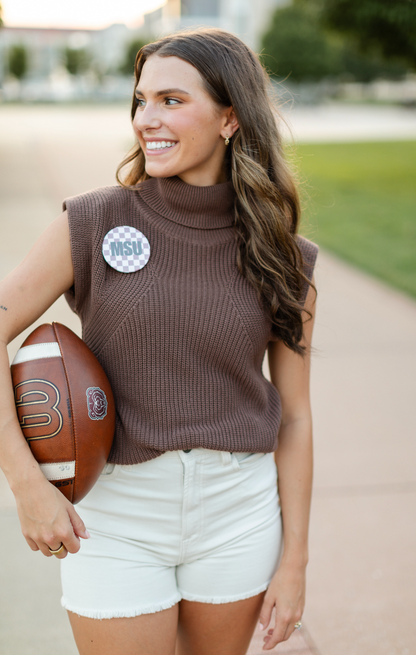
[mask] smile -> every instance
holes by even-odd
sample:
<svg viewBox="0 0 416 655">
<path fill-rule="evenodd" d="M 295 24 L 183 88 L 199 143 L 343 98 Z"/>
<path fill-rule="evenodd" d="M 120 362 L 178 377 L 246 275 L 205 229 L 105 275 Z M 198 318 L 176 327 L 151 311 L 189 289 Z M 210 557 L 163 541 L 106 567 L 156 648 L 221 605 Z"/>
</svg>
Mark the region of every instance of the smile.
<svg viewBox="0 0 416 655">
<path fill-rule="evenodd" d="M 153 141 L 155 142 L 148 141 L 150 142 L 146 142 L 146 149 L 147 151 L 152 150 L 166 150 L 175 146 L 177 142 L 165 141 Z"/>
</svg>

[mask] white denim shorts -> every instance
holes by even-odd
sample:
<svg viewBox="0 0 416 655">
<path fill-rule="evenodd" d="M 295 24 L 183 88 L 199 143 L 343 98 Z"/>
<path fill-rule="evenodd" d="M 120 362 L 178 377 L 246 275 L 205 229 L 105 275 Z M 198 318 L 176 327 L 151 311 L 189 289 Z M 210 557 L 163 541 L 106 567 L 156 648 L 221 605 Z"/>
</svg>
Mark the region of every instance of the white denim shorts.
<svg viewBox="0 0 416 655">
<path fill-rule="evenodd" d="M 107 464 L 94 488 L 76 507 L 91 535 L 90 540 L 81 540 L 80 551 L 61 560 L 61 571 L 63 594 L 61 603 L 67 610 L 91 618 L 131 617 L 168 609 L 182 599 L 213 604 L 232 602 L 248 598 L 266 590 L 279 564 L 282 538 L 281 514 L 277 486 L 277 472 L 273 453 L 233 453 L 197 448 L 190 451 L 169 451 L 155 459 L 136 465 L 121 465 Z"/>
</svg>

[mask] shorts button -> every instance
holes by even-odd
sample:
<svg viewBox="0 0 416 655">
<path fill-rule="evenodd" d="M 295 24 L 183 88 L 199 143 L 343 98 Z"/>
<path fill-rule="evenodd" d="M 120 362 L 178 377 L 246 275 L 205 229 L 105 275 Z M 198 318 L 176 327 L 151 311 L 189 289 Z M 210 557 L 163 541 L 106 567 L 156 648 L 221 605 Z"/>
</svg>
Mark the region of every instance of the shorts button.
<svg viewBox="0 0 416 655">
<path fill-rule="evenodd" d="M 191 452 L 192 449 L 186 449 L 188 450 L 183 450 L 183 452 L 187 453 Z"/>
</svg>

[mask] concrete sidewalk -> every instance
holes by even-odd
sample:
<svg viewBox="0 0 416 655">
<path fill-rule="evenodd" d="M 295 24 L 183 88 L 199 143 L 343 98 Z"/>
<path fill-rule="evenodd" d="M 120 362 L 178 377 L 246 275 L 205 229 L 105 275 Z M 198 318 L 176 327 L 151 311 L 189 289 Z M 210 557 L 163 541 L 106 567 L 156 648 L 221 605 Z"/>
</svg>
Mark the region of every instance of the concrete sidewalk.
<svg viewBox="0 0 416 655">
<path fill-rule="evenodd" d="M 416 598 L 416 573 L 414 563 L 416 544 L 416 505 L 414 375 L 416 352 L 416 303 L 322 251 L 318 260 L 317 283 L 319 294 L 312 379 L 315 432 L 315 475 L 312 513 L 307 605 L 303 620 L 305 627 L 273 652 L 303 655 L 413 655 L 416 651 L 416 631 L 413 614 Z M 0 212 L 1 216 L 0 271 L 1 278 L 20 261 L 37 236 L 59 212 L 62 198 L 114 182 L 114 169 L 131 143 L 128 115 L 121 108 L 20 108 L 0 107 Z M 59 605 L 59 563 L 54 559 L 47 559 L 30 551 L 21 535 L 13 499 L 0 474 L 0 655 L 77 654 L 65 613 Z M 39 322 L 58 320 L 79 332 L 79 323 L 61 298 Z M 249 651 L 250 655 L 263 653 L 261 636 L 256 633 Z M 24 338 L 23 334 L 10 348 L 11 356 Z M 312 127 L 304 139 L 314 141 Z"/>
</svg>

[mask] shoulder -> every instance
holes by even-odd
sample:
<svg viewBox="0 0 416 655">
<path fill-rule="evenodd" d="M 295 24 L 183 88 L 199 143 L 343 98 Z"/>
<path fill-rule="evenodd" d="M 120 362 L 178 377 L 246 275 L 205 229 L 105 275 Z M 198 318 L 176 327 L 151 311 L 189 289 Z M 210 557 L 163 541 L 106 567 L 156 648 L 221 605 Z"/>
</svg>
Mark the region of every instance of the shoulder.
<svg viewBox="0 0 416 655">
<path fill-rule="evenodd" d="M 319 251 L 319 246 L 305 237 L 297 233 L 296 238 L 297 244 L 301 252 L 304 257 L 315 256 L 315 259 Z"/>
<path fill-rule="evenodd" d="M 311 279 L 319 250 L 319 247 L 313 242 L 309 240 L 301 235 L 297 234 L 296 239 L 297 244 L 302 255 L 305 273 Z"/>
<path fill-rule="evenodd" d="M 66 198 L 63 202 L 63 211 L 67 210 L 69 215 L 72 214 L 96 212 L 104 211 L 109 208 L 122 206 L 129 202 L 134 191 L 118 186 L 104 186 L 88 191 L 79 195 Z"/>
<path fill-rule="evenodd" d="M 70 237 L 73 259 L 82 258 L 84 262 L 89 260 L 92 250 L 101 251 L 102 241 L 106 233 L 118 224 L 129 224 L 135 212 L 134 197 L 136 192 L 119 186 L 107 186 L 97 188 L 76 196 L 66 198 L 63 203 L 63 210 L 66 211 Z"/>
</svg>

